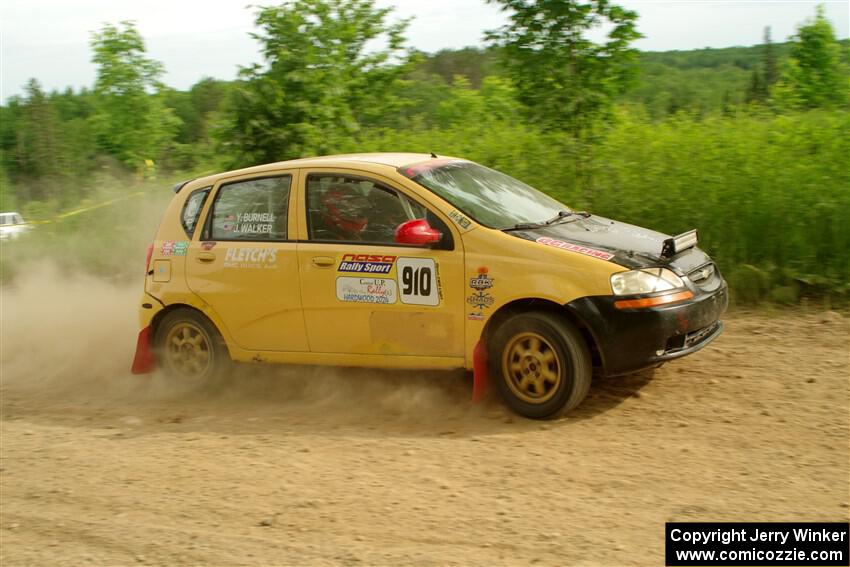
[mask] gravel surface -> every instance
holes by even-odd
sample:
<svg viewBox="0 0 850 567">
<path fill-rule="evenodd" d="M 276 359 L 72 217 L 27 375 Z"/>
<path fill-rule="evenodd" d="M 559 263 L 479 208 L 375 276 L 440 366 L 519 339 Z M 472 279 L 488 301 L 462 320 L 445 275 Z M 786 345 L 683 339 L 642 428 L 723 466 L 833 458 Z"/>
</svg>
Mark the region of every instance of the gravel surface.
<svg viewBox="0 0 850 567">
<path fill-rule="evenodd" d="M 724 335 L 706 350 L 651 372 L 595 382 L 584 405 L 563 420 L 540 423 L 513 416 L 496 400 L 470 405 L 471 379 L 465 373 L 405 372 L 294 367 L 243 368 L 223 382 L 201 388 L 173 383 L 162 376 L 133 377 L 128 372 L 136 323 L 131 311 L 138 291 L 104 287 L 92 307 L 90 281 L 68 286 L 60 304 L 31 290 L 4 291 L 2 337 L 2 445 L 0 455 L 0 564 L 5 565 L 662 565 L 665 521 L 847 521 L 849 515 L 848 324 L 839 314 L 731 314 Z"/>
</svg>

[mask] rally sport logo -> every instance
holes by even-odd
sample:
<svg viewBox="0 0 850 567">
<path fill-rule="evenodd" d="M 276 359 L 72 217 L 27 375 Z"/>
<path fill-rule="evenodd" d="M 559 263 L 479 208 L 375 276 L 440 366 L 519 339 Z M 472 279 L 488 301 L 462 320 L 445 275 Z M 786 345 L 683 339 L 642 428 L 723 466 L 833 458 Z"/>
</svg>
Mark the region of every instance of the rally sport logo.
<svg viewBox="0 0 850 567">
<path fill-rule="evenodd" d="M 398 256 L 386 255 L 354 254 L 348 254 L 344 254 L 338 268 L 338 272 L 374 273 L 372 274 L 389 274 Z"/>
</svg>

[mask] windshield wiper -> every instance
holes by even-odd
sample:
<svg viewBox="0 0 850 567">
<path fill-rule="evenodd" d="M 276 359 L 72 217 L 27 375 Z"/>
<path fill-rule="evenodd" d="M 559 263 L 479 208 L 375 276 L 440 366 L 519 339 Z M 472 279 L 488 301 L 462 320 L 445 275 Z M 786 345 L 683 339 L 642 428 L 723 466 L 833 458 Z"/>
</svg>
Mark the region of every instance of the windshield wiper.
<svg viewBox="0 0 850 567">
<path fill-rule="evenodd" d="M 590 213 L 583 211 L 576 211 L 560 210 L 556 216 L 544 221 L 528 223 L 519 223 L 510 228 L 503 229 L 503 231 L 524 230 L 540 228 L 563 222 L 567 218 L 576 216 L 584 218 L 591 216 Z"/>
</svg>

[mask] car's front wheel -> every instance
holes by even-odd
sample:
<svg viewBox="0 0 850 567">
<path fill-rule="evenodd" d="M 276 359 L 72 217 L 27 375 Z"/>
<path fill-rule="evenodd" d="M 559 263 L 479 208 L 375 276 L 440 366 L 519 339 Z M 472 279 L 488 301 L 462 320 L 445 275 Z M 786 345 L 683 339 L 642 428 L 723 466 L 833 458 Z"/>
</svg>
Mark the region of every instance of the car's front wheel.
<svg viewBox="0 0 850 567">
<path fill-rule="evenodd" d="M 216 329 L 203 315 L 189 309 L 178 309 L 166 314 L 156 328 L 155 347 L 157 357 L 165 371 L 186 383 L 201 385 L 221 376 L 231 362 L 225 343 Z"/>
<path fill-rule="evenodd" d="M 515 315 L 500 325 L 489 341 L 489 363 L 491 380 L 508 406 L 522 416 L 537 419 L 554 419 L 578 406 L 588 393 L 591 380 L 592 369 L 589 351 L 580 333 L 566 319 L 547 312 L 528 312 Z"/>
</svg>

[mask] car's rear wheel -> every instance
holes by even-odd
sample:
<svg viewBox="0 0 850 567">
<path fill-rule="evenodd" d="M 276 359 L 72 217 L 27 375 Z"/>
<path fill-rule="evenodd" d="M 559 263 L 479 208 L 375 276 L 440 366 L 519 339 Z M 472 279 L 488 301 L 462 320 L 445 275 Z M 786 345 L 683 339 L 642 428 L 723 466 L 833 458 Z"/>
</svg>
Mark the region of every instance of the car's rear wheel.
<svg viewBox="0 0 850 567">
<path fill-rule="evenodd" d="M 588 393 L 591 380 L 592 369 L 589 351 L 581 335 L 566 319 L 547 312 L 529 312 L 515 315 L 503 323 L 495 332 L 489 342 L 489 360 L 491 380 L 508 406 L 522 416 L 537 419 L 554 419 L 578 406 Z"/>
<path fill-rule="evenodd" d="M 165 371 L 188 384 L 203 384 L 221 376 L 230 365 L 231 361 L 225 343 L 215 328 L 203 315 L 188 309 L 178 309 L 166 314 L 156 328 L 155 345 L 157 357 Z"/>
</svg>

